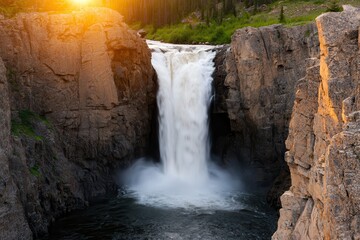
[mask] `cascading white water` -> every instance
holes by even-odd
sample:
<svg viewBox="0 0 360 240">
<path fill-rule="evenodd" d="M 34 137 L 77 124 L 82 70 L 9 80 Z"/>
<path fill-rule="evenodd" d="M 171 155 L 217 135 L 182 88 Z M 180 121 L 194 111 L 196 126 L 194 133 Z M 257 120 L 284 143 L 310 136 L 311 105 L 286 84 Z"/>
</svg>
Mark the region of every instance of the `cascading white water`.
<svg viewBox="0 0 360 240">
<path fill-rule="evenodd" d="M 207 161 L 209 157 L 208 124 L 208 110 L 210 102 L 211 92 L 212 74 L 214 70 L 213 58 L 215 57 L 215 51 L 211 51 L 211 47 L 207 46 L 184 46 L 164 44 L 149 42 L 149 46 L 152 50 L 152 64 L 158 74 L 159 88 L 157 98 L 159 113 L 159 142 L 161 159 L 163 164 L 165 174 L 178 177 L 185 181 L 196 182 L 207 180 L 208 174 Z"/>
<path fill-rule="evenodd" d="M 209 161 L 208 113 L 211 97 L 212 74 L 214 70 L 213 59 L 216 54 L 212 46 L 177 45 L 167 44 L 151 41 L 147 42 L 152 51 L 152 63 L 157 73 L 159 85 L 157 100 L 159 112 L 159 140 L 161 160 L 161 164 L 156 164 L 142 158 L 123 174 L 123 181 L 132 196 L 136 198 L 139 203 L 161 207 L 216 209 L 234 209 L 240 207 L 235 200 L 234 190 L 238 191 L 238 182 L 225 171 Z"/>
</svg>

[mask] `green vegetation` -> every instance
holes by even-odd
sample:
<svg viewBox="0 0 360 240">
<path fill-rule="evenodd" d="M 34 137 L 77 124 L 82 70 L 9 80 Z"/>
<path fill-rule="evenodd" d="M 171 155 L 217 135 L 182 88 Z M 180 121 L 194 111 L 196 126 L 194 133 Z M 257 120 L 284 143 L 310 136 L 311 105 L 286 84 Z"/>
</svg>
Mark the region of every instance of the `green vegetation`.
<svg viewBox="0 0 360 240">
<path fill-rule="evenodd" d="M 35 165 L 29 169 L 30 173 L 34 176 L 36 177 L 40 177 L 41 175 L 40 171 L 40 167 L 37 165 Z"/>
<path fill-rule="evenodd" d="M 11 131 L 14 136 L 25 136 L 30 137 L 38 141 L 42 140 L 43 136 L 37 134 L 34 129 L 34 124 L 39 121 L 43 123 L 47 126 L 50 127 L 50 123 L 42 116 L 40 116 L 28 110 L 20 110 L 18 114 L 18 118 L 17 120 L 13 120 L 11 124 Z"/>
<path fill-rule="evenodd" d="M 285 21 L 284 8 L 282 5 L 281 7 L 279 19 L 280 24 L 281 23 L 285 23 Z"/>
<path fill-rule="evenodd" d="M 147 38 L 157 40 L 174 43 L 208 43 L 221 44 L 224 42 L 230 42 L 231 33 L 227 32 L 230 29 L 224 28 L 228 25 L 218 25 L 215 23 L 211 23 L 209 27 L 204 24 L 200 24 L 193 27 L 189 25 L 183 24 L 179 24 L 158 29 L 157 31 L 153 31 L 146 28 L 146 30 L 150 32 L 147 36 Z"/>
<path fill-rule="evenodd" d="M 342 11 L 342 7 L 339 5 L 339 1 L 337 0 L 332 0 L 328 6 L 327 9 L 328 12 L 338 12 Z"/>
<path fill-rule="evenodd" d="M 107 6 L 119 11 L 124 17 L 125 21 L 136 30 L 145 29 L 148 33 L 147 38 L 162 41 L 176 43 L 205 43 L 218 44 L 229 43 L 232 35 L 236 29 L 248 26 L 257 27 L 280 23 L 290 26 L 306 24 L 312 21 L 322 13 L 330 11 L 341 11 L 341 5 L 346 4 L 350 4 L 356 6 L 360 6 L 360 0 L 93 0 L 93 5 L 100 6 Z M 12 15 L 19 11 L 66 11 L 72 9 L 71 0 L 0 0 L 0 13 L 7 15 Z"/>
<path fill-rule="evenodd" d="M 254 27 L 266 26 L 279 23 L 289 26 L 302 25 L 314 21 L 316 17 L 325 12 L 332 11 L 341 11 L 341 4 L 351 4 L 355 6 L 360 6 L 360 0 L 334 0 L 330 2 L 323 0 L 285 0 L 281 1 L 275 1 L 269 5 L 256 7 L 244 8 L 235 15 L 231 14 L 226 15 L 220 23 L 216 18 L 209 21 L 193 18 L 191 22 L 165 26 L 157 29 L 150 25 L 143 27 L 148 33 L 147 38 L 166 42 L 177 43 L 199 43 L 222 44 L 229 43 L 232 35 L 237 29 L 249 26 Z M 142 28 L 140 24 L 131 25 L 136 29 Z"/>
</svg>

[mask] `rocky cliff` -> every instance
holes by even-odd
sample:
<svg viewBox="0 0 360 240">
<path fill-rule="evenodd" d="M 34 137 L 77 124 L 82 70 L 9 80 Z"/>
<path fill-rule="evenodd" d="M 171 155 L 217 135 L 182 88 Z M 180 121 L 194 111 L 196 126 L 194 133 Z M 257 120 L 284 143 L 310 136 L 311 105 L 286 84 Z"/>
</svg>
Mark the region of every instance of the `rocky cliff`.
<svg viewBox="0 0 360 240">
<path fill-rule="evenodd" d="M 315 24 L 288 28 L 281 25 L 275 25 L 256 29 L 250 27 L 237 30 L 233 36 L 230 47 L 226 53 L 224 68 L 226 73 L 223 89 L 217 88 L 217 92 L 225 93 L 225 98 L 218 98 L 221 103 L 217 103 L 217 112 L 227 112 L 230 121 L 231 131 L 227 141 L 228 146 L 223 151 L 224 158 L 228 160 L 235 158 L 240 160 L 244 169 L 251 169 L 247 172 L 243 172 L 242 176 L 248 177 L 248 182 L 258 182 L 257 185 L 268 185 L 280 174 L 279 184 L 284 184 L 281 188 L 285 190 L 290 185 L 285 183 L 288 175 L 286 165 L 284 161 L 285 145 L 295 94 L 295 85 L 298 80 L 306 75 L 306 59 L 316 57 L 319 53 L 319 43 Z M 276 196 L 280 195 L 282 190 L 277 190 L 280 186 L 275 187 L 270 200 L 276 205 Z"/>
<path fill-rule="evenodd" d="M 19 198 L 19 192 L 11 172 L 9 160 L 9 156 L 11 153 L 11 139 L 10 135 L 11 121 L 11 115 L 8 88 L 8 83 L 6 77 L 6 70 L 3 62 L 0 58 L 0 127 L 1 125 L 0 134 L 0 211 L 0 230 L 2 239 L 31 239 L 32 235 L 25 217 L 23 206 Z"/>
<path fill-rule="evenodd" d="M 297 82 L 296 98 L 290 126 L 289 136 L 286 142 L 286 160 L 290 168 L 292 184 L 290 189 L 281 196 L 282 208 L 277 232 L 273 235 L 273 239 L 360 239 L 360 164 L 359 151 L 360 137 L 359 132 L 360 126 L 359 109 L 359 84 L 360 80 L 359 69 L 360 58 L 359 49 L 360 10 L 344 5 L 344 12 L 338 13 L 329 13 L 319 16 L 316 20 L 321 48 L 320 59 L 309 60 L 306 77 Z"/>
<path fill-rule="evenodd" d="M 35 237 L 46 233 L 48 224 L 56 217 L 66 212 L 86 205 L 88 199 L 113 189 L 112 169 L 128 164 L 130 160 L 146 152 L 150 130 L 151 118 L 155 101 L 155 77 L 150 60 L 150 52 L 145 42 L 141 39 L 122 22 L 122 17 L 113 10 L 97 8 L 84 10 L 67 14 L 34 13 L 20 14 L 13 18 L 0 20 L 0 70 L 0 135 L 1 139 L 0 148 L 0 225 L 1 239 L 31 239 L 31 229 Z"/>
</svg>

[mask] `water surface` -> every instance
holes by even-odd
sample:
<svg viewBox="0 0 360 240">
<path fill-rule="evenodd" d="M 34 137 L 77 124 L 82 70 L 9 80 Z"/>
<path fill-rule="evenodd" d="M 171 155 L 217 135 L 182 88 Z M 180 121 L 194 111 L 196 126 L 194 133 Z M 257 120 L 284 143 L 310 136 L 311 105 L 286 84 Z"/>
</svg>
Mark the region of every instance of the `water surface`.
<svg viewBox="0 0 360 240">
<path fill-rule="evenodd" d="M 127 240 L 146 239 L 153 240 L 157 239 L 162 240 L 168 239 L 185 240 L 194 240 L 198 239 L 213 240 L 218 240 L 235 239 L 239 240 L 262 239 L 270 239 L 273 232 L 275 231 L 277 218 L 276 212 L 267 205 L 263 196 L 249 194 L 239 193 L 233 200 L 235 204 L 243 206 L 240 209 L 230 211 L 226 210 L 216 210 L 196 208 L 165 208 L 153 207 L 148 205 L 138 204 L 136 199 L 132 198 L 130 194 L 125 194 L 95 203 L 86 210 L 78 211 L 60 219 L 51 227 L 50 232 L 49 240 L 95 240 L 99 239 L 120 240 Z"/>
</svg>

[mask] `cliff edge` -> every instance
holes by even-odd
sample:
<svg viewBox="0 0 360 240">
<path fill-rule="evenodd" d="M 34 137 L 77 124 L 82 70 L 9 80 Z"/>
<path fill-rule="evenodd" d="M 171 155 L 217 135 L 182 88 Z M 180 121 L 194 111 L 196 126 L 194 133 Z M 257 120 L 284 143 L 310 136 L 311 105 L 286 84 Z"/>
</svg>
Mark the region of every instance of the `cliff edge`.
<svg viewBox="0 0 360 240">
<path fill-rule="evenodd" d="M 139 37 L 123 23 L 122 18 L 117 12 L 104 8 L 90 8 L 68 14 L 34 13 L 21 13 L 10 19 L 0 19 L 0 113 L 0 139 L 0 225 L 1 239 L 31 239 L 32 235 L 36 237 L 46 234 L 48 225 L 57 217 L 73 209 L 84 207 L 89 199 L 114 190 L 113 170 L 118 167 L 128 165 L 133 158 L 143 155 L 148 145 L 152 115 L 155 104 L 156 86 L 155 76 L 151 63 L 151 54 L 144 40 Z"/>
<path fill-rule="evenodd" d="M 359 40 L 360 10 L 349 6 L 344 6 L 344 11 L 340 13 L 327 13 L 320 16 L 316 19 L 320 43 L 320 59 L 309 59 L 306 77 L 297 82 L 296 95 L 290 126 L 289 136 L 286 142 L 287 151 L 285 158 L 290 168 L 292 185 L 289 191 L 285 192 L 281 198 L 282 207 L 278 224 L 278 228 L 272 239 L 360 239 L 360 151 L 360 122 L 359 113 L 360 101 L 359 84 L 360 80 L 359 69 Z"/>
<path fill-rule="evenodd" d="M 275 206 L 279 206 L 278 198 L 290 185 L 288 169 L 284 160 L 285 146 L 285 141 L 288 135 L 288 128 L 295 96 L 295 86 L 298 79 L 303 78 L 306 74 L 306 63 L 305 59 L 317 57 L 319 53 L 319 44 L 316 24 L 310 24 L 289 28 L 282 25 L 275 25 L 258 28 L 249 27 L 237 30 L 232 37 L 231 44 L 227 51 L 218 52 L 225 56 L 222 68 L 222 84 L 218 84 L 215 80 L 215 91 L 219 96 L 215 95 L 216 105 L 215 109 L 216 113 L 225 112 L 228 117 L 230 132 L 225 138 L 223 145 L 226 145 L 220 153 L 225 161 L 239 160 L 242 170 L 240 174 L 251 190 L 261 187 L 266 189 L 277 179 L 273 188 L 270 192 L 268 200 Z"/>
</svg>

